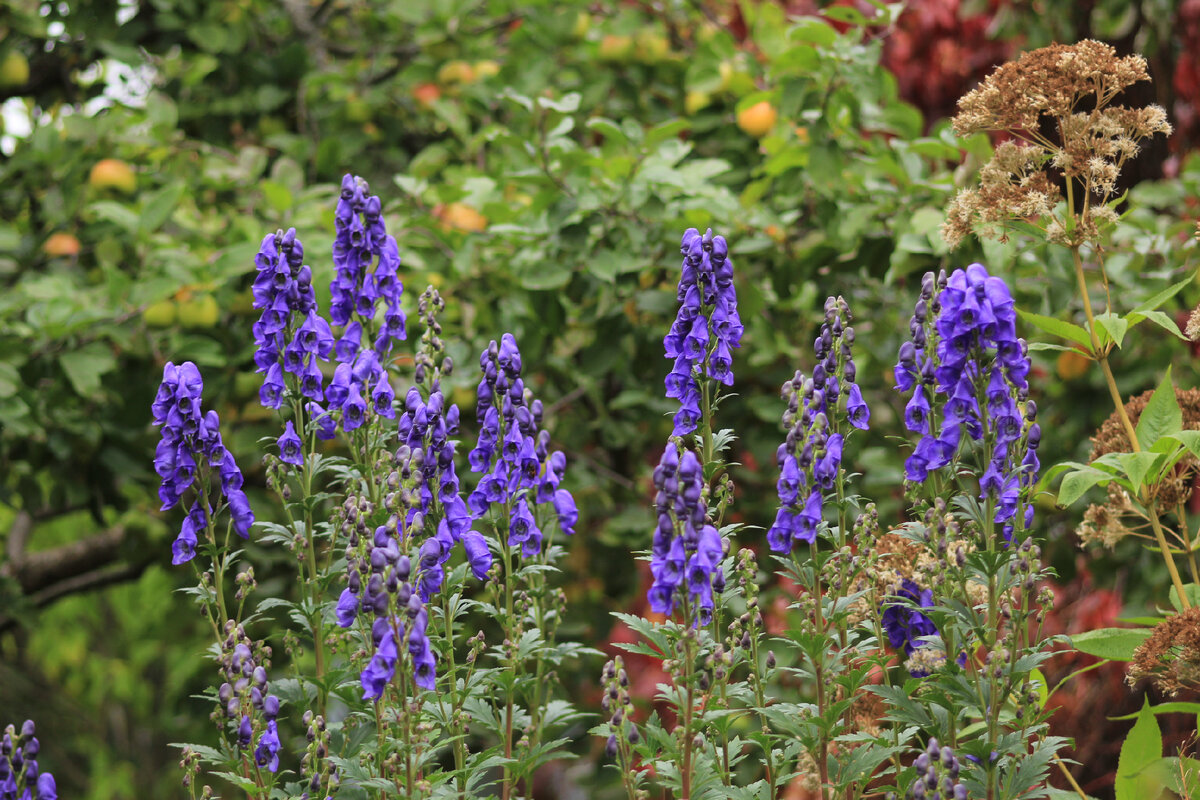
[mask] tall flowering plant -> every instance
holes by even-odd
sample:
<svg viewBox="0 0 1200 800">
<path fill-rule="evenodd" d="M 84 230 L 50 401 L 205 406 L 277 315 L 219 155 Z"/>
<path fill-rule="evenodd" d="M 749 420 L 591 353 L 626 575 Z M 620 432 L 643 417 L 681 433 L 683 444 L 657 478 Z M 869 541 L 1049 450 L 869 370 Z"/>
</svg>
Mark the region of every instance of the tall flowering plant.
<svg viewBox="0 0 1200 800">
<path fill-rule="evenodd" d="M 213 626 L 218 683 L 210 693 L 224 737 L 219 748 L 189 744 L 184 751 L 185 783 L 195 795 L 202 766 L 250 796 L 330 797 L 346 789 L 354 796 L 477 796 L 486 790 L 507 797 L 524 791 L 534 768 L 558 756 L 564 740 L 551 736 L 578 718 L 570 705 L 555 697 L 555 667 L 588 651 L 556 636 L 566 599 L 553 582 L 554 563 L 563 553 L 552 532 L 573 533 L 579 514 L 564 481 L 567 457 L 553 446 L 540 401 L 525 387 L 516 339 L 507 333 L 483 352 L 477 405 L 478 443 L 465 459 L 459 441 L 461 414 L 445 385 L 454 371 L 438 318 L 446 303 L 431 286 L 416 301 L 420 335 L 406 389 L 392 352 L 410 333 L 399 275 L 399 246 L 386 230 L 381 202 L 358 177 L 347 175 L 337 199 L 330 314 L 321 315 L 302 243 L 293 229 L 265 236 L 256 259 L 254 365 L 263 378 L 260 401 L 279 414 L 280 434 L 265 457 L 266 483 L 280 503 L 274 519 L 254 520 L 234 457 L 222 444 L 216 413 L 201 410 L 203 382 L 195 364 L 168 365 L 152 411 L 163 435 L 155 461 L 165 511 L 182 501 L 189 507 L 173 550 L 176 565 L 206 556 L 193 594 Z M 246 539 L 259 528 L 258 544 L 292 552 L 300 595 L 246 603 L 258 585 L 244 551 L 232 547 L 230 531 Z M 266 620 L 276 608 L 287 613 L 281 640 L 291 677 L 281 682 L 269 679 L 274 653 Z M 459 479 L 467 467 L 483 475 L 469 491 Z M 481 691 L 494 696 L 494 704 L 478 702 Z"/>
<path fill-rule="evenodd" d="M 822 797 L 858 797 L 889 791 L 912 797 L 1024 797 L 1041 785 L 1061 741 L 1046 735 L 1045 712 L 1038 704 L 1037 665 L 1047 656 L 1039 626 L 1046 599 L 1039 590 L 1040 549 L 1032 535 L 1032 490 L 1037 478 L 1040 433 L 1027 379 L 1030 367 L 1009 288 L 980 265 L 926 278 L 894 373 L 905 398 L 905 426 L 918 437 L 905 465 L 910 514 L 885 523 L 873 504 L 853 493 L 852 440 L 870 428 L 871 413 L 857 380 L 854 316 L 842 296 L 827 299 L 808 371 L 800 369 L 782 387 L 784 440 L 775 453 L 778 501 L 764 538 L 790 594 L 786 636 L 767 637 L 758 598 L 762 577 L 751 549 L 729 558 L 733 538 L 749 531 L 723 521 L 734 495 L 724 454 L 734 435 L 713 429 L 713 412 L 729 369 L 711 370 L 711 358 L 729 343 L 713 332 L 718 303 L 698 304 L 707 258 L 730 262 L 724 239 L 688 230 L 684 237 L 680 310 L 665 343 L 674 364 L 667 378 L 668 395 L 681 401 L 672 437 L 653 472 L 655 528 L 651 537 L 649 605 L 663 622 L 620 615 L 643 639 L 627 650 L 660 658 L 670 680 L 657 698 L 674 711 L 673 729 L 656 715 L 637 723 L 623 659 L 611 660 L 604 670 L 607 721 L 595 729 L 620 767 L 626 794 L 638 798 L 655 781 L 681 798 L 742 791 L 773 798 L 797 782 Z M 761 756 L 755 768 L 744 760 L 751 743 Z M 725 307 L 736 311 L 736 294 L 730 284 Z"/>
</svg>

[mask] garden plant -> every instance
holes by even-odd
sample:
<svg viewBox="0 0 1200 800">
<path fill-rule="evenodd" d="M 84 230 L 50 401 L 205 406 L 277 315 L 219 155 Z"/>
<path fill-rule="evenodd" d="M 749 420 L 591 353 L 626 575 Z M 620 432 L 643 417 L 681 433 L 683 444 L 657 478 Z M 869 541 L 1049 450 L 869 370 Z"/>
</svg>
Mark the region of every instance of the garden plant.
<svg viewBox="0 0 1200 800">
<path fill-rule="evenodd" d="M 1091 39 L 1030 49 L 995 69 L 960 99 L 951 125 L 925 136 L 887 80 L 864 66 L 880 55 L 869 20 L 849 5 L 790 19 L 766 3 L 750 18 L 781 91 L 751 87 L 726 115 L 759 143 L 761 162 L 751 168 L 670 118 L 647 125 L 583 111 L 597 94 L 504 91 L 504 123 L 475 132 L 441 95 L 421 98 L 460 145 L 462 189 L 439 195 L 431 177 L 458 169 L 444 144 L 431 145 L 384 184 L 357 173 L 352 140 L 314 150 L 325 171 L 340 154 L 340 184 L 304 189 L 296 159 L 243 166 L 273 211 L 233 223 L 255 243 L 214 253 L 202 298 L 229 276 L 245 276 L 228 342 L 251 342 L 228 361 L 190 335 L 168 336 L 153 353 L 155 395 L 138 413 L 155 431 L 153 509 L 125 504 L 121 537 L 165 518 L 171 536 L 143 535 L 187 586 L 154 601 L 199 627 L 207 643 L 188 652 L 202 723 L 174 747 L 184 796 L 271 798 L 528 798 L 552 796 L 556 779 L 597 797 L 1013 800 L 1094 796 L 1080 784 L 1055 696 L 1111 662 L 1124 662 L 1128 692 L 1152 688 L 1119 750 L 1114 798 L 1200 797 L 1194 724 L 1200 709 L 1200 535 L 1190 500 L 1200 469 L 1200 389 L 1175 384 L 1195 371 L 1141 357 L 1200 341 L 1200 311 L 1177 315 L 1195 289 L 1200 224 L 1165 225 L 1151 212 L 1167 188 L 1123 190 L 1122 171 L 1173 130 L 1163 109 L 1124 94 L 1151 79 L 1145 59 Z M 1144 615 L 1068 636 L 1054 630 L 1058 573 L 1049 556 L 1077 517 L 1080 542 L 1133 554 L 1146 569 Z M 221 225 L 205 197 L 189 200 L 171 183 L 134 213 L 110 198 L 91 211 L 140 239 L 136 250 L 160 276 L 140 306 L 178 313 L 193 297 L 162 299 L 176 252 L 157 231 L 174 215 L 190 216 L 197 241 Z M 0 748 L 0 800 L 54 800 L 58 765 L 35 734 L 35 719 L 6 729 Z M 0 364 L 0 419 L 6 436 L 24 430 L 48 464 L 88 436 L 83 423 L 56 439 L 22 387 L 43 354 Z M 656 52 L 686 37 L 720 50 L 719 31 L 590 37 L 586 10 L 566 21 L 607 60 L 656 65 Z M 56 357 L 71 391 L 83 395 L 118 377 L 115 328 Z M 888 225 L 887 303 L 864 292 L 851 273 L 826 268 L 793 282 L 786 262 L 873 258 L 874 224 Z M 615 557 L 637 597 L 597 627 L 587 609 L 590 557 Z M 1108 421 L 1061 409 L 1065 368 L 1111 400 Z M 18 522 L 34 527 L 49 480 L 32 468 L 10 479 L 24 499 Z M 493 67 L 449 61 L 439 83 L 466 95 Z M 136 192 L 119 160 L 88 178 L 104 192 Z M 504 189 L 487 172 L 491 146 L 521 153 Z M 82 293 L 74 315 L 32 317 L 69 338 L 87 322 Z M 95 446 L 97 471 L 124 464 L 134 446 Z M 824 229 L 783 247 L 779 229 L 812 219 Z M 52 272 L 22 298 L 49 300 L 66 279 Z M 1159 719 L 1183 717 L 1192 737 L 1165 741 Z M 1053 661 L 1072 652 L 1098 658 L 1062 676 Z M 801 173 L 811 195 L 794 208 L 784 186 Z M 8 541 L 13 576 L 38 565 Z M 861 181 L 852 211 L 837 187 L 847 174 Z M 98 494 L 121 492 L 118 482 L 96 478 Z M 737 196 L 719 176 L 743 172 Z M 894 23 L 901 8 L 871 4 Z"/>
</svg>

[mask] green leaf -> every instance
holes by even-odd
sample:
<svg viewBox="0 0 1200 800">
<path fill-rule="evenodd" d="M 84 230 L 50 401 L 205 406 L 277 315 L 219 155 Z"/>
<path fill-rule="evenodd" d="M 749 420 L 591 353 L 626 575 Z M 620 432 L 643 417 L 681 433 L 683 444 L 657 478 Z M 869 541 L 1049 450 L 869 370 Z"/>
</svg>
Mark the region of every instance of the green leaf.
<svg viewBox="0 0 1200 800">
<path fill-rule="evenodd" d="M 1163 787 L 1161 782 L 1150 767 L 1161 760 L 1163 749 L 1160 728 L 1146 698 L 1134 726 L 1127 736 L 1121 748 L 1116 775 L 1115 790 L 1116 800 L 1144 800 L 1148 798 L 1158 797 Z"/>
<path fill-rule="evenodd" d="M 13 364 L 6 362 L 0 362 L 0 399 L 10 397 L 16 393 L 22 384 L 20 376 L 17 369 Z"/>
<path fill-rule="evenodd" d="M 1177 434 L 1182 430 L 1183 424 L 1182 412 L 1177 402 L 1174 388 L 1171 379 L 1171 371 L 1169 366 L 1166 374 L 1139 418 L 1136 430 L 1139 443 L 1143 449 L 1151 449 L 1161 437 Z"/>
<path fill-rule="evenodd" d="M 1146 628 L 1123 629 L 1119 628 L 1101 628 L 1070 636 L 1071 645 L 1078 651 L 1102 658 L 1121 661 L 1132 660 L 1136 648 L 1150 636 L 1152 629 Z"/>
<path fill-rule="evenodd" d="M 1184 430 L 1168 436 L 1168 438 L 1178 442 L 1188 449 L 1193 455 L 1200 456 L 1200 431 L 1190 430 Z"/>
<path fill-rule="evenodd" d="M 1095 321 L 1100 327 L 1115 344 L 1119 349 L 1122 345 L 1123 339 L 1129 327 L 1129 322 L 1125 319 L 1111 312 L 1106 313 L 1095 316 Z"/>
<path fill-rule="evenodd" d="M 94 342 L 79 350 L 62 354 L 59 358 L 59 362 L 77 394 L 88 399 L 100 390 L 100 378 L 116 366 L 116 361 L 109 346 L 98 342 Z"/>
<path fill-rule="evenodd" d="M 138 233 L 143 236 L 156 231 L 168 220 L 182 198 L 187 186 L 182 180 L 169 185 L 145 199 L 143 209 L 138 221 Z"/>
<path fill-rule="evenodd" d="M 1146 475 L 1156 468 L 1156 464 L 1164 460 L 1164 454 L 1160 453 L 1142 451 L 1135 453 L 1124 453 L 1118 454 L 1117 460 L 1122 470 L 1128 477 L 1135 490 L 1146 484 Z"/>
<path fill-rule="evenodd" d="M 655 126 L 647 132 L 645 142 L 646 148 L 653 148 L 665 140 L 676 137 L 682 132 L 688 129 L 692 123 L 688 120 L 682 119 L 672 119 Z"/>
<path fill-rule="evenodd" d="M 1135 326 L 1145 319 L 1148 319 L 1169 332 L 1173 335 L 1182 340 L 1187 341 L 1187 337 L 1181 332 L 1173 319 L 1162 311 L 1154 310 L 1149 310 L 1142 312 L 1132 312 L 1126 316 L 1131 326 Z"/>
<path fill-rule="evenodd" d="M 1086 493 L 1093 486 L 1112 480 L 1113 475 L 1091 466 L 1086 466 L 1069 473 L 1065 476 L 1059 488 L 1058 504 L 1065 507 L 1072 504 Z"/>
<path fill-rule="evenodd" d="M 1200 607 L 1200 585 L 1192 583 L 1184 585 L 1184 592 L 1191 607 Z M 1177 612 L 1183 612 L 1183 606 L 1178 592 L 1174 585 L 1170 588 L 1170 602 Z"/>
<path fill-rule="evenodd" d="M 1148 298 L 1132 310 L 1130 314 L 1144 314 L 1148 311 L 1157 308 L 1176 294 L 1193 283 L 1197 277 L 1193 274 L 1186 278 L 1159 292 Z"/>
<path fill-rule="evenodd" d="M 837 34 L 833 27 L 816 17 L 801 17 L 798 21 L 789 31 L 789 37 L 792 41 L 813 44 L 819 46 L 826 46 L 836 41 Z"/>
<path fill-rule="evenodd" d="M 1090 352 L 1091 349 L 1091 339 L 1086 330 L 1078 325 L 1046 316 L 1024 311 L 1018 309 L 1018 314 L 1027 322 L 1046 332 L 1069 340 L 1081 345 Z"/>
<path fill-rule="evenodd" d="M 538 97 L 536 102 L 540 107 L 566 114 L 572 113 L 578 110 L 582 96 L 576 92 L 571 92 L 566 94 L 560 99 L 556 100 L 548 97 Z"/>
<path fill-rule="evenodd" d="M 1194 702 L 1176 701 L 1157 704 L 1151 707 L 1151 711 L 1155 714 L 1178 713 L 1196 714 L 1200 713 L 1200 703 Z M 1130 720 L 1139 717 L 1141 712 L 1123 715 L 1108 717 L 1109 720 L 1117 721 Z"/>
</svg>

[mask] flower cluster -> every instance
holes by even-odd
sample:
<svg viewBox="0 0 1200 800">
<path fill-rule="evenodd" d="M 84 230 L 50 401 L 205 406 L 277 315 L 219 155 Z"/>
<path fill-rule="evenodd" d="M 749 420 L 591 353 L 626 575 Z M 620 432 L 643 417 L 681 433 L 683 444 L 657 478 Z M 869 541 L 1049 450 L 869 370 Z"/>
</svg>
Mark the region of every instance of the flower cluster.
<svg viewBox="0 0 1200 800">
<path fill-rule="evenodd" d="M 907 479 L 917 482 L 926 480 L 930 472 L 949 465 L 964 438 L 984 442 L 988 465 L 980 479 L 982 499 L 995 501 L 995 521 L 1009 527 L 1015 514 L 1021 487 L 1032 485 L 1038 466 L 1036 452 L 1041 430 L 1036 424 L 1036 406 L 1027 399 L 1030 364 L 1025 343 L 1016 336 L 1013 298 L 1003 280 L 990 276 L 981 264 L 973 264 L 935 282 L 940 291 L 934 301 L 935 280 L 932 273 L 926 274 L 910 328 L 912 340 L 903 344 L 895 371 L 897 389 L 912 393 L 905 410 L 905 426 L 923 437 L 905 463 Z M 1025 525 L 1029 525 L 1033 507 L 1027 507 Z"/>
<path fill-rule="evenodd" d="M 477 387 L 477 420 L 481 426 L 476 446 L 468 455 L 471 471 L 484 474 L 476 488 L 468 497 L 468 505 L 476 518 L 482 517 L 493 504 L 503 504 L 510 510 L 508 546 L 520 546 L 524 557 L 532 557 L 541 551 L 543 536 L 534 514 L 536 506 L 551 503 L 563 534 L 571 535 L 578 518 L 575 502 L 569 491 L 559 488 L 566 466 L 565 455 L 560 451 L 549 451 L 549 432 L 541 428 L 543 411 L 542 402 L 534 398 L 521 377 L 522 359 L 514 337 L 506 332 L 498 344 L 493 340 L 479 358 L 483 375 Z"/>
<path fill-rule="evenodd" d="M 743 328 L 737 309 L 737 296 L 733 281 L 733 266 L 724 237 L 712 235 L 711 228 L 702 235 L 693 227 L 683 234 L 681 248 L 684 258 L 677 293 L 679 308 L 676 319 L 664 340 L 665 355 L 675 362 L 666 379 L 666 397 L 680 400 L 681 407 L 674 417 L 674 436 L 682 436 L 695 431 L 703 414 L 700 378 L 711 378 L 727 386 L 733 383 L 731 348 L 740 347 Z"/>
<path fill-rule="evenodd" d="M 403 554 L 397 532 L 399 521 L 394 516 L 367 536 L 366 521 L 373 511 L 368 501 L 360 501 L 352 496 L 344 503 L 345 529 L 349 529 L 349 541 L 346 549 L 348 585 L 340 595 L 336 610 L 337 622 L 342 628 L 349 628 L 361 612 L 373 614 L 371 632 L 374 654 L 361 676 L 365 699 L 378 699 L 393 676 L 400 656 L 399 643 L 407 641 L 416 685 L 433 689 L 436 663 L 426 632 L 428 618 L 420 592 L 414 592 L 410 579 L 413 573 L 411 558 Z M 424 550 L 419 572 L 427 569 Z M 413 526 L 424 524 L 418 518 Z"/>
<path fill-rule="evenodd" d="M 264 407 L 279 409 L 287 390 L 284 373 L 292 374 L 298 380 L 300 394 L 314 401 L 322 400 L 322 374 L 318 360 L 328 360 L 334 342 L 329 326 L 317 311 L 310 266 L 303 265 L 304 250 L 293 229 L 264 237 L 255 260 L 257 272 L 253 287 L 254 307 L 263 312 L 252 328 L 257 348 L 254 358 L 257 370 L 265 374 L 259 397 Z M 294 322 L 297 314 L 305 321 L 297 327 Z"/>
<path fill-rule="evenodd" d="M 225 680 L 217 691 L 222 713 L 232 726 L 236 725 L 238 747 L 244 750 L 251 746 L 257 728 L 258 738 L 254 753 L 255 763 L 271 772 L 278 772 L 280 743 L 276 722 L 280 707 L 280 699 L 269 691 L 266 668 L 269 664 L 270 649 L 260 643 L 256 646 L 247 636 L 243 628 L 232 620 L 226 623 L 220 666 Z"/>
<path fill-rule="evenodd" d="M 949 206 L 941 234 L 953 248 L 971 232 L 1004 237 L 1004 226 L 1015 222 L 1039 224 L 1050 241 L 1076 247 L 1097 238 L 1101 230 L 1117 222 L 1117 213 L 1109 202 L 1117 190 L 1117 179 L 1124 164 L 1138 153 L 1143 139 L 1172 130 L 1163 109 L 1155 105 L 1137 108 L 1111 104 L 1127 86 L 1150 78 L 1145 60 L 1137 54 L 1118 58 L 1114 47 L 1089 39 L 1073 45 L 1056 44 L 1029 52 L 997 69 L 962 99 L 952 125 L 959 136 L 993 130 L 1009 132 L 1014 140 L 996 146 L 993 158 L 980 171 L 979 188 L 962 188 Z M 1067 208 L 1074 220 L 1061 219 L 1055 213 L 1060 194 L 1059 185 L 1078 186 L 1088 199 L 1079 211 Z M 1042 131 L 1053 128 L 1057 136 L 1047 137 Z"/>
<path fill-rule="evenodd" d="M 916 780 L 910 785 L 906 797 L 912 800 L 923 800 L 927 798 L 934 800 L 967 800 L 967 786 L 957 780 L 961 771 L 959 762 L 951 747 L 940 747 L 936 739 L 931 738 L 925 751 L 918 756 L 913 765 L 917 772 Z"/>
<path fill-rule="evenodd" d="M 215 512 L 209 498 L 209 469 L 220 475 L 221 489 L 231 514 L 233 527 L 242 538 L 247 538 L 255 518 L 242 487 L 244 478 L 232 455 L 223 445 L 216 411 L 202 412 L 203 379 L 195 363 L 187 362 L 177 366 L 168 361 L 164 368 L 163 378 L 152 406 L 154 424 L 161 426 L 161 438 L 156 449 L 154 467 L 162 480 L 159 492 L 163 511 L 174 507 L 189 489 L 194 490 L 195 497 L 173 546 L 173 564 L 181 564 L 194 558 L 199 533 L 210 529 Z"/>
<path fill-rule="evenodd" d="M 823 515 L 824 494 L 833 491 L 841 465 L 845 435 L 839 429 L 842 415 L 855 428 L 866 430 L 869 422 L 869 410 L 855 381 L 857 370 L 850 351 L 855 337 L 850 310 L 844 299 L 829 297 L 825 305 L 825 318 L 814 346 L 817 362 L 809 379 L 800 370 L 782 386 L 782 396 L 789 403 L 782 419 L 788 435 L 776 451 L 776 460 L 780 473 L 777 485 L 777 494 L 781 504 L 774 522 L 768 532 L 768 544 L 774 552 L 787 553 L 800 541 L 813 543 Z"/>
<path fill-rule="evenodd" d="M 364 324 L 373 325 L 378 302 L 383 301 L 385 308 L 384 321 L 373 343 L 374 352 L 382 360 L 390 350 L 392 340 L 406 338 L 406 317 L 399 303 L 404 288 L 397 275 L 400 264 L 399 250 L 395 239 L 387 233 L 382 214 L 382 205 L 379 196 L 368 195 L 369 185 L 362 178 L 348 174 L 343 177 L 341 191 L 335 214 L 336 235 L 333 250 L 336 275 L 330 286 L 332 297 L 330 316 L 334 324 L 345 327 L 338 351 L 339 360 L 346 363 L 360 347 Z M 373 272 L 369 275 L 366 269 L 378 258 Z M 358 322 L 351 321 L 354 314 L 362 319 Z"/>
<path fill-rule="evenodd" d="M 40 750 L 40 744 L 35 734 L 35 723 L 31 720 L 25 720 L 19 732 L 11 724 L 7 726 L 0 741 L 0 800 L 57 800 L 57 791 L 55 779 L 51 773 L 41 772 L 36 758 Z"/>
<path fill-rule="evenodd" d="M 910 657 L 915 649 L 919 648 L 925 644 L 921 637 L 933 636 L 938 634 L 937 628 L 927 616 L 913 607 L 928 608 L 933 606 L 933 598 L 931 589 L 922 589 L 916 582 L 909 578 L 903 578 L 898 585 L 894 587 L 891 595 L 893 602 L 884 603 L 881 615 L 881 621 L 890 646 L 901 653 L 906 658 Z"/>
<path fill-rule="evenodd" d="M 704 479 L 699 459 L 690 449 L 681 452 L 673 440 L 668 443 L 653 475 L 656 490 L 655 509 L 658 521 L 653 539 L 651 565 L 653 581 L 648 597 L 652 610 L 669 616 L 681 600 L 690 602 L 696 624 L 708 625 L 714 606 L 714 595 L 724 591 L 725 579 L 721 564 L 725 548 L 719 533 L 710 522 L 704 492 Z"/>
</svg>

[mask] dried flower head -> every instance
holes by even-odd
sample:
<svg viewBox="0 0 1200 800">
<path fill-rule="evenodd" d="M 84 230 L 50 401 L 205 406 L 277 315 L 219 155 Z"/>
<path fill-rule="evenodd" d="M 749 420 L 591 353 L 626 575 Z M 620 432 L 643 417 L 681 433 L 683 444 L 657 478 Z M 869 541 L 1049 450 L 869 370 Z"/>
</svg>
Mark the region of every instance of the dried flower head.
<svg viewBox="0 0 1200 800">
<path fill-rule="evenodd" d="M 1168 618 L 1156 626 L 1149 638 L 1138 647 L 1129 666 L 1126 680 L 1132 686 L 1142 679 L 1149 679 L 1157 689 L 1173 696 L 1182 690 L 1200 689 L 1200 608 L 1194 607 Z"/>
<path fill-rule="evenodd" d="M 1108 489 L 1108 501 L 1102 504 L 1091 504 L 1085 512 L 1083 520 L 1076 532 L 1080 540 L 1080 547 L 1098 544 L 1112 550 L 1118 542 L 1135 533 L 1122 521 L 1126 514 L 1132 513 L 1132 507 L 1127 493 L 1121 487 L 1111 483 Z"/>
<path fill-rule="evenodd" d="M 1162 108 L 1153 105 L 1135 109 L 1110 104 L 1118 94 L 1133 83 L 1149 79 L 1145 60 L 1137 55 L 1118 57 L 1113 47 L 1090 39 L 1074 45 L 1054 45 L 1029 52 L 1003 65 L 959 101 L 959 113 L 953 120 L 954 131 L 963 136 L 984 131 L 1003 131 L 1015 139 L 998 145 L 991 161 L 981 169 L 979 189 L 962 189 L 950 204 L 941 234 L 953 248 L 971 232 L 1004 240 L 1006 224 L 1023 220 L 1040 226 L 1050 241 L 1071 246 L 1097 239 L 1104 228 L 1116 222 L 1116 215 L 1106 204 L 1115 193 L 1121 166 L 1140 151 L 1139 141 L 1159 133 L 1172 132 Z M 1078 186 L 1081 191 L 1079 209 L 1069 206 L 1063 218 L 1054 211 L 1061 197 L 1058 182 L 1047 173 L 1047 166 L 1063 176 L 1070 200 Z M 1048 119 L 1055 134 L 1047 135 L 1043 122 Z"/>
</svg>

